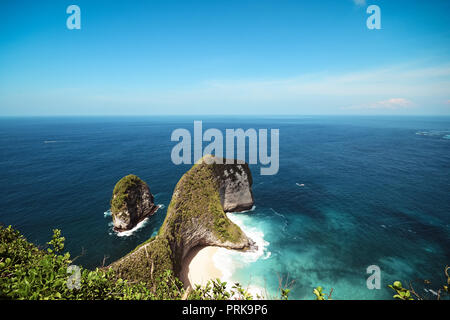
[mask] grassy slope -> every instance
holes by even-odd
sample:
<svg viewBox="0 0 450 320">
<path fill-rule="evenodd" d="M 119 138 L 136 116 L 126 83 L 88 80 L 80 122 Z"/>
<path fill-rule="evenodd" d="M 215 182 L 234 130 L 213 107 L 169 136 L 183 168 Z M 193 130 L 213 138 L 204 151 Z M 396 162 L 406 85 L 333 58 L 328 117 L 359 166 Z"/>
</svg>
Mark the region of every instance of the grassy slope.
<svg viewBox="0 0 450 320">
<path fill-rule="evenodd" d="M 223 211 L 218 190 L 219 186 L 215 176 L 216 164 L 209 165 L 205 164 L 195 164 L 181 179 L 176 186 L 175 191 L 168 209 L 168 213 L 159 233 L 172 241 L 180 242 L 179 236 L 183 231 L 192 227 L 193 220 L 199 220 L 220 239 L 224 241 L 236 242 L 240 240 L 243 234 L 239 227 L 230 221 Z"/>
</svg>

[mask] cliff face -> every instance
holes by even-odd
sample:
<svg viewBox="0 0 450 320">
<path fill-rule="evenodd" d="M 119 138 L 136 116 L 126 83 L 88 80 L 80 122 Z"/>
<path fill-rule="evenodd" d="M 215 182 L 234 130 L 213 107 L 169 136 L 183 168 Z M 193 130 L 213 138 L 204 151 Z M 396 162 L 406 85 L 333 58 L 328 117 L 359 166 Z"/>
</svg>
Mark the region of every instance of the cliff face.
<svg viewBox="0 0 450 320">
<path fill-rule="evenodd" d="M 208 156 L 193 166 L 180 180 L 175 188 L 166 218 L 160 231 L 160 235 L 168 238 L 174 257 L 175 272 L 179 271 L 183 260 L 189 251 L 196 246 L 218 246 L 233 249 L 249 249 L 254 243 L 225 215 L 225 210 L 229 212 L 252 207 L 254 202 L 250 187 L 252 183 L 250 171 L 247 164 L 217 164 L 212 161 L 218 159 L 211 156 Z"/>
<path fill-rule="evenodd" d="M 197 246 L 218 246 L 232 249 L 245 250 L 254 247 L 254 242 L 245 235 L 240 228 L 227 217 L 224 210 L 229 212 L 235 210 L 239 211 L 251 208 L 254 202 L 251 190 L 252 181 L 250 171 L 247 164 L 209 164 L 214 157 L 208 156 L 208 162 L 201 161 L 193 166 L 180 180 L 176 186 L 163 224 L 156 237 L 143 244 L 134 251 L 111 265 L 122 277 L 134 280 L 150 281 L 159 273 L 169 268 L 177 275 L 180 271 L 184 258 L 191 249 Z"/>
<path fill-rule="evenodd" d="M 248 210 L 252 208 L 254 204 L 254 199 L 251 187 L 253 182 L 250 170 L 247 163 L 243 164 L 236 164 L 232 165 L 222 164 L 216 164 L 214 170 L 219 187 L 219 195 L 224 212 L 236 212 Z M 219 158 L 209 156 L 211 160 L 207 161 L 214 161 Z M 224 158 L 222 162 L 226 161 Z"/>
<path fill-rule="evenodd" d="M 158 209 L 153 203 L 154 199 L 147 184 L 135 175 L 128 175 L 119 180 L 114 189 L 111 201 L 111 212 L 115 231 L 123 231 L 132 229 L 137 224 L 148 216 L 152 214 Z"/>
</svg>

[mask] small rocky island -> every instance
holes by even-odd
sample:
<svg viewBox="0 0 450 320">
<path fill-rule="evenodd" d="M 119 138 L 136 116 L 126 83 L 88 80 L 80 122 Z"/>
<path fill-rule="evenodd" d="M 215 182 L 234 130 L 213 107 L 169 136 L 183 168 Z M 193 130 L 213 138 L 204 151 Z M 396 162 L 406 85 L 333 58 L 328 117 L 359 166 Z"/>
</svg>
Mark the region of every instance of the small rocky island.
<svg viewBox="0 0 450 320">
<path fill-rule="evenodd" d="M 121 278 L 133 281 L 143 281 L 157 285 L 154 281 L 166 270 L 172 270 L 178 277 L 185 258 L 191 249 L 198 246 L 215 246 L 239 250 L 247 250 L 255 247 L 255 243 L 245 235 L 243 231 L 227 217 L 226 212 L 234 212 L 250 209 L 255 204 L 251 188 L 252 184 L 251 172 L 247 164 L 224 164 L 226 160 L 210 156 L 205 156 L 188 171 L 182 177 L 176 185 L 164 222 L 157 235 L 143 243 L 130 253 L 110 265 Z"/>
<path fill-rule="evenodd" d="M 114 230 L 120 232 L 132 229 L 134 227 L 140 222 L 149 216 L 155 213 L 158 208 L 154 203 L 154 198 L 147 184 L 135 175 L 130 174 L 119 180 L 115 186 L 111 201 L 111 210 L 114 228 Z"/>
</svg>

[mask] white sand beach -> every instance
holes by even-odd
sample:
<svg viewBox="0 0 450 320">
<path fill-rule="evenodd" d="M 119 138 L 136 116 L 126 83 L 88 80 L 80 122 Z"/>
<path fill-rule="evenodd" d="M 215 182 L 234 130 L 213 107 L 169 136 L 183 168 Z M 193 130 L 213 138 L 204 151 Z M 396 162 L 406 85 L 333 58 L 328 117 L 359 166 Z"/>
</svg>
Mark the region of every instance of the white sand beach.
<svg viewBox="0 0 450 320">
<path fill-rule="evenodd" d="M 218 249 L 217 247 L 208 246 L 206 247 L 201 247 L 193 248 L 186 257 L 183 264 L 180 276 L 182 282 L 184 283 L 185 287 L 191 286 L 193 288 L 198 284 L 204 286 L 209 280 L 219 278 L 219 279 L 223 276 L 220 270 L 215 267 L 213 259 L 214 254 L 216 253 Z"/>
</svg>

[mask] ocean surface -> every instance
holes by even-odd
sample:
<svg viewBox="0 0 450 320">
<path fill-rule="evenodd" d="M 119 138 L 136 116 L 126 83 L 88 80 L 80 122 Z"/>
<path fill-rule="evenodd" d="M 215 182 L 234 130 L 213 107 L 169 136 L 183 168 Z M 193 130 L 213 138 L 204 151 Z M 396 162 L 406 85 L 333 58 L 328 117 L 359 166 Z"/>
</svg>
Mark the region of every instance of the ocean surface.
<svg viewBox="0 0 450 320">
<path fill-rule="evenodd" d="M 424 293 L 422 286 L 424 279 L 430 280 L 435 288 L 444 281 L 443 269 L 450 261 L 450 117 L 204 117 L 144 117 L 0 118 L 0 223 L 14 226 L 31 241 L 44 248 L 54 229 L 59 227 L 66 238 L 66 247 L 77 264 L 92 268 L 113 262 L 156 233 L 164 219 L 174 187 L 189 165 L 174 166 L 170 157 L 175 142 L 170 141 L 171 132 L 177 128 L 185 128 L 193 132 L 193 120 L 202 120 L 204 128 L 232 129 L 237 128 L 280 129 L 280 170 L 276 176 L 260 176 L 259 165 L 252 165 L 256 205 L 253 211 L 229 215 L 259 246 L 258 252 L 248 254 L 236 253 L 227 256 L 221 251 L 214 258 L 230 281 L 238 281 L 245 286 L 261 288 L 270 296 L 276 296 L 280 278 L 284 283 L 294 281 L 291 293 L 292 299 L 313 299 L 312 288 L 321 285 L 327 293 L 333 288 L 333 299 L 390 299 L 393 295 L 386 286 L 396 280 L 406 282 L 413 280 L 418 291 Z M 131 173 L 136 174 L 148 183 L 157 203 L 163 205 L 156 214 L 131 232 L 120 236 L 113 232 L 108 207 L 114 184 L 122 177 Z M 381 268 L 381 290 L 368 290 L 366 268 L 375 264 Z"/>
</svg>

